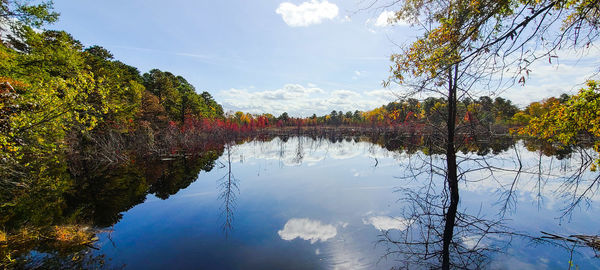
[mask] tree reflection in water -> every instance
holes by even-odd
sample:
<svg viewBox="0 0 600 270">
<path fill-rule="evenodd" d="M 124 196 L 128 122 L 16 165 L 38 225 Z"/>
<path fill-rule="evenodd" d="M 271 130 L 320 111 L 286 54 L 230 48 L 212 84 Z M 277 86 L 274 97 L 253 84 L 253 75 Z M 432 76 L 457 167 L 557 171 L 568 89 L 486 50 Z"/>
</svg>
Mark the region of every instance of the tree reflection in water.
<svg viewBox="0 0 600 270">
<path fill-rule="evenodd" d="M 124 212 L 145 201 L 148 194 L 152 194 L 163 200 L 187 187 L 196 180 L 200 172 L 212 170 L 218 157 L 223 154 L 223 146 L 210 148 L 203 152 L 163 159 L 144 160 L 107 166 L 93 165 L 92 170 L 88 167 L 79 167 L 77 176 L 70 174 L 68 166 L 56 166 L 46 183 L 42 183 L 19 197 L 10 204 L 0 201 L 0 257 L 0 268 L 69 269 L 102 268 L 105 260 L 104 255 L 93 252 L 97 235 L 121 220 Z"/>
<path fill-rule="evenodd" d="M 512 234 L 503 223 L 501 218 L 491 219 L 482 215 L 480 210 L 476 213 L 470 213 L 463 209 L 458 208 L 452 215 L 453 220 L 448 222 L 451 195 L 458 198 L 458 194 L 451 194 L 459 189 L 450 189 L 447 184 L 446 156 L 443 149 L 436 147 L 443 144 L 438 143 L 435 138 L 425 138 L 419 147 L 422 151 L 416 152 L 411 148 L 407 148 L 407 159 L 401 168 L 404 174 L 399 177 L 405 182 L 405 187 L 396 190 L 401 196 L 399 201 L 403 206 L 401 218 L 408 221 L 406 229 L 399 231 L 383 231 L 379 243 L 386 246 L 386 252 L 383 257 L 397 259 L 399 268 L 411 269 L 416 267 L 435 268 L 440 268 L 445 256 L 451 269 L 468 269 L 479 268 L 489 263 L 490 254 L 502 251 L 504 245 L 508 243 Z M 464 156 L 457 155 L 458 178 L 461 183 L 466 181 L 466 175 L 470 170 L 461 168 L 460 164 L 471 159 L 472 152 L 487 154 L 490 149 L 501 152 L 503 148 L 472 147 L 463 149 Z M 449 239 L 449 249 L 445 249 L 444 244 Z M 503 239 L 502 243 L 496 239 Z"/>
<path fill-rule="evenodd" d="M 596 158 L 587 151 L 589 146 L 574 146 L 557 148 L 539 141 L 522 141 L 528 151 L 535 151 L 539 154 L 536 160 L 523 160 L 519 142 L 509 138 L 492 139 L 479 142 L 471 142 L 459 144 L 457 157 L 458 175 L 461 186 L 482 183 L 496 183 L 500 192 L 498 198 L 488 198 L 501 206 L 498 216 L 483 216 L 481 209 L 473 213 L 459 208 L 452 226 L 453 234 L 448 252 L 444 254 L 443 244 L 448 215 L 449 199 L 454 191 L 448 188 L 445 163 L 446 153 L 436 145 L 444 145 L 431 138 L 424 138 L 418 145 L 419 151 L 413 151 L 415 145 L 401 138 L 384 140 L 387 149 L 406 153 L 408 157 L 401 170 L 405 173 L 400 177 L 406 186 L 397 190 L 401 197 L 399 201 L 404 207 L 401 219 L 407 220 L 408 227 L 403 231 L 391 230 L 382 232 L 378 243 L 386 246 L 386 253 L 383 258 L 392 258 L 398 261 L 399 268 L 411 269 L 417 266 L 428 268 L 441 268 L 443 256 L 448 256 L 452 269 L 477 269 L 487 266 L 492 256 L 507 249 L 515 236 L 536 244 L 548 244 L 561 246 L 572 253 L 576 247 L 590 247 L 597 251 L 599 236 L 573 235 L 566 237 L 544 232 L 535 235 L 516 232 L 505 225 L 506 213 L 516 210 L 517 192 L 533 186 L 539 205 L 545 192 L 558 193 L 564 200 L 561 219 L 568 216 L 584 202 L 588 207 L 598 185 L 600 175 L 589 172 L 589 168 Z M 557 166 L 555 160 L 569 160 Z M 505 177 L 512 174 L 510 180 Z"/>
<path fill-rule="evenodd" d="M 220 190 L 219 199 L 222 200 L 221 207 L 221 215 L 223 216 L 224 220 L 222 227 L 223 232 L 227 238 L 233 230 L 234 212 L 236 207 L 236 203 L 237 197 L 239 193 L 239 182 L 234 175 L 232 171 L 232 161 L 231 157 L 232 153 L 232 147 L 230 143 L 225 146 L 226 152 L 226 161 L 227 163 L 222 166 L 227 167 L 227 173 L 223 177 L 218 180 L 218 187 Z"/>
</svg>

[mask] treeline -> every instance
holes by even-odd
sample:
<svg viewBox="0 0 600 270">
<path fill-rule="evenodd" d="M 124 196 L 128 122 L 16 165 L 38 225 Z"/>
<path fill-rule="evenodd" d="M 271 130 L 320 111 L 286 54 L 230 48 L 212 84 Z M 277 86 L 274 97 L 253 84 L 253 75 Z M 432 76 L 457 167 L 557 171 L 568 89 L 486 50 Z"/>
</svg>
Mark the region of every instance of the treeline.
<svg viewBox="0 0 600 270">
<path fill-rule="evenodd" d="M 287 111 L 278 116 L 266 113 L 260 114 L 252 114 L 239 111 L 225 114 L 226 121 L 237 124 L 240 128 L 255 129 L 274 127 L 317 127 L 321 126 L 342 127 L 399 127 L 418 124 L 424 128 L 428 126 L 444 126 L 447 116 L 447 99 L 430 97 L 421 101 L 411 98 L 404 100 L 395 101 L 369 111 L 349 111 L 345 112 L 333 110 L 331 113 L 319 116 L 315 114 L 309 117 L 290 117 Z M 558 97 L 552 97 L 539 101 L 533 102 L 521 109 L 510 101 L 501 97 L 492 98 L 488 96 L 483 96 L 476 99 L 467 98 L 457 102 L 458 120 L 458 125 L 468 125 L 486 129 L 490 131 L 517 132 L 534 136 L 534 132 L 526 132 L 524 128 L 545 117 L 560 115 L 560 112 L 567 110 L 575 114 L 575 109 L 568 106 L 574 106 L 588 117 L 579 119 L 564 119 L 564 122 L 575 123 L 583 119 L 591 125 L 595 123 L 596 108 L 600 105 L 598 98 L 598 83 L 590 80 L 587 88 L 581 89 L 579 93 L 574 95 L 563 94 Z"/>
<path fill-rule="evenodd" d="M 375 127 L 398 128 L 409 126 L 413 127 L 420 127 L 422 131 L 431 126 L 441 126 L 445 125 L 447 110 L 447 101 L 443 98 L 430 97 L 422 101 L 415 99 L 410 99 L 395 101 L 369 111 L 338 111 L 334 110 L 329 114 L 318 116 L 314 113 L 311 117 L 300 118 L 290 117 L 286 111 L 276 118 L 270 114 L 253 115 L 248 113 L 238 112 L 226 115 L 228 121 L 251 127 L 264 127 L 263 123 L 273 127 L 311 127 L 328 126 L 341 127 L 345 126 L 371 128 Z M 513 118 L 521 110 L 510 101 L 500 97 L 493 99 L 487 96 L 476 99 L 467 98 L 459 102 L 458 109 L 461 123 L 475 124 L 490 129 L 499 129 L 506 131 L 511 127 L 522 123 Z"/>
<path fill-rule="evenodd" d="M 384 126 L 396 126 L 411 123 L 420 123 L 430 125 L 442 125 L 446 119 L 447 109 L 447 100 L 441 98 L 429 97 L 422 101 L 411 98 L 388 103 L 388 104 L 372 110 L 363 112 L 359 111 L 350 112 L 334 111 L 327 115 L 319 116 L 314 115 L 308 118 L 312 124 L 341 125 Z M 492 125 L 510 125 L 512 116 L 520 110 L 511 101 L 500 97 L 493 99 L 487 96 L 483 96 L 477 99 L 472 99 L 468 98 L 460 101 L 458 105 L 459 115 L 464 116 L 464 121 L 475 122 L 489 126 Z"/>
</svg>

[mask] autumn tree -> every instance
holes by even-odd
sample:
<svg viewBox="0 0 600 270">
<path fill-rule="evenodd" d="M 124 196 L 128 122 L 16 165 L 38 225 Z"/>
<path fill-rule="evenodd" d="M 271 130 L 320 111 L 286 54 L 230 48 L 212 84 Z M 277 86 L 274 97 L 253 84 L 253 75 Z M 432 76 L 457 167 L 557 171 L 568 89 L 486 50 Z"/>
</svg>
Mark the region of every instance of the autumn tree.
<svg viewBox="0 0 600 270">
<path fill-rule="evenodd" d="M 107 97 L 111 90 L 104 82 L 104 78 L 95 78 L 92 72 L 84 68 L 84 59 L 81 53 L 82 47 L 80 43 L 64 32 L 50 31 L 39 33 L 28 31 L 24 41 L 26 52 L 19 52 L 0 44 L 0 62 L 3 67 L 0 71 L 1 81 L 4 85 L 4 89 L 15 96 L 12 100 L 19 109 L 3 116 L 7 118 L 9 125 L 6 131 L 1 134 L 3 143 L 17 147 L 10 156 L 19 157 L 24 153 L 40 156 L 48 155 L 63 147 L 62 141 L 67 133 L 74 128 L 78 130 L 89 130 L 96 126 L 101 119 L 102 115 L 108 112 L 109 108 Z"/>
<path fill-rule="evenodd" d="M 564 102 L 552 102 L 546 112 L 540 115 L 534 116 L 530 120 L 528 125 L 519 129 L 519 133 L 529 135 L 543 139 L 551 143 L 558 143 L 564 147 L 572 145 L 576 145 L 584 141 L 593 141 L 593 150 L 600 154 L 600 82 L 596 81 L 587 81 L 587 88 L 582 88 L 577 95 L 572 96 Z M 600 158 L 597 158 L 594 163 L 589 166 L 592 171 L 596 171 L 600 163 Z"/>
<path fill-rule="evenodd" d="M 600 2 L 584 0 L 543 0 L 539 1 L 517 0 L 491 0 L 473 1 L 453 0 L 443 1 L 421 0 L 405 0 L 384 4 L 384 6 L 393 6 L 398 9 L 392 21 L 405 21 L 418 28 L 421 34 L 419 38 L 402 49 L 401 53 L 392 55 L 392 75 L 384 85 L 395 83 L 406 86 L 406 97 L 425 94 L 442 96 L 446 101 L 446 119 L 444 127 L 432 126 L 440 134 L 446 135 L 440 140 L 444 146 L 446 161 L 445 179 L 450 199 L 445 211 L 445 222 L 441 263 L 443 269 L 448 269 L 452 266 L 457 266 L 451 261 L 449 251 L 453 238 L 453 232 L 459 199 L 456 147 L 456 131 L 465 128 L 457 124 L 458 101 L 473 95 L 471 90 L 475 87 L 489 91 L 502 90 L 516 82 L 524 84 L 532 63 L 541 58 L 553 59 L 557 51 L 565 47 L 580 48 L 588 45 L 597 38 L 600 13 Z"/>
</svg>

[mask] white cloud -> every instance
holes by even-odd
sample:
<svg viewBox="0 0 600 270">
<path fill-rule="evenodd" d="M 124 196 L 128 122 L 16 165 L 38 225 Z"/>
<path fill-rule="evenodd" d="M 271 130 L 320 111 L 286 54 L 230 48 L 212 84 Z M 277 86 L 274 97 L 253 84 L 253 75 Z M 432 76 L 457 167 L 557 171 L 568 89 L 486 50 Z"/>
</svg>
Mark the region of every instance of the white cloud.
<svg viewBox="0 0 600 270">
<path fill-rule="evenodd" d="M 312 0 L 309 2 L 304 2 L 297 6 L 295 4 L 287 2 L 281 3 L 276 10 L 276 13 L 281 15 L 285 23 L 293 27 L 308 26 L 314 24 L 319 24 L 326 19 L 331 20 L 338 16 L 339 8 L 334 4 L 330 3 L 326 0 L 321 2 L 317 0 Z"/>
<path fill-rule="evenodd" d="M 383 11 L 374 22 L 374 26 L 379 27 L 384 27 L 389 26 L 394 24 L 391 20 L 395 18 L 395 12 L 391 11 Z"/>
<path fill-rule="evenodd" d="M 290 241 L 297 238 L 300 238 L 304 240 L 309 240 L 313 244 L 318 241 L 323 242 L 336 236 L 337 235 L 337 231 L 335 226 L 328 224 L 323 224 L 319 221 L 313 220 L 306 218 L 296 219 L 298 218 L 292 218 L 286 222 L 283 229 L 278 231 L 279 236 L 284 240 Z"/>
<path fill-rule="evenodd" d="M 287 111 L 291 116 L 309 116 L 315 113 L 318 115 L 328 114 L 333 110 L 346 112 L 351 111 L 360 110 L 364 111 L 373 109 L 394 100 L 393 95 L 390 95 L 390 90 L 378 90 L 364 93 L 348 90 L 338 89 L 340 90 L 326 91 L 314 85 L 305 86 L 298 84 L 286 84 L 282 88 L 273 90 L 263 90 L 233 89 L 220 91 L 215 96 L 220 103 L 224 106 L 225 110 L 242 111 L 252 113 L 270 113 L 277 115 Z"/>
<path fill-rule="evenodd" d="M 265 91 L 261 93 L 261 94 L 264 99 L 277 100 L 291 100 L 295 99 L 300 98 L 308 94 L 315 93 L 323 91 L 318 88 L 306 88 L 301 85 L 295 84 L 286 84 L 283 88 L 271 91 Z"/>
<path fill-rule="evenodd" d="M 406 22 L 401 20 L 397 20 L 395 14 L 397 14 L 393 11 L 384 11 L 375 19 L 367 19 L 365 22 L 366 27 L 367 25 L 367 30 L 372 33 L 377 33 L 377 31 L 372 27 L 382 28 L 395 25 L 398 26 L 406 26 L 410 25 Z"/>
<path fill-rule="evenodd" d="M 373 225 L 376 229 L 384 231 L 393 229 L 400 230 L 404 230 L 410 225 L 411 221 L 398 217 L 379 216 L 375 216 L 367 219 L 368 220 L 363 220 L 363 224 L 369 224 Z"/>
</svg>

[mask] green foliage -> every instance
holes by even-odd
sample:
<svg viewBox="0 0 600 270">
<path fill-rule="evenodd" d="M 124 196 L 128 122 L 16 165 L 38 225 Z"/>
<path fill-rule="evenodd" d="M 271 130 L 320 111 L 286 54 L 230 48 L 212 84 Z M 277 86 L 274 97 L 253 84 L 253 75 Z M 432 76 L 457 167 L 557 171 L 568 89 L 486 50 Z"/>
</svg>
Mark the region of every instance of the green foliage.
<svg viewBox="0 0 600 270">
<path fill-rule="evenodd" d="M 108 112 L 109 107 L 107 97 L 110 92 L 103 78 L 95 78 L 91 71 L 84 69 L 84 60 L 81 54 L 81 45 L 66 33 L 53 31 L 40 33 L 28 30 L 25 51 L 18 52 L 0 44 L 0 58 L 3 68 L 0 72 L 4 94 L 11 98 L 3 99 L 1 121 L 3 131 L 0 135 L 0 153 L 3 179 L 23 178 L 22 173 L 33 173 L 41 171 L 46 166 L 38 165 L 44 162 L 60 162 L 60 156 L 66 145 L 64 139 L 72 131 L 89 131 L 98 125 L 102 115 Z M 16 172 L 14 167 L 21 167 Z"/>
<path fill-rule="evenodd" d="M 600 154 L 600 86 L 598 81 L 587 81 L 587 87 L 580 90 L 578 94 L 573 96 L 564 103 L 560 103 L 557 99 L 547 102 L 548 108 L 545 113 L 534 112 L 539 115 L 533 115 L 528 125 L 520 129 L 519 133 L 537 137 L 553 143 L 559 143 L 565 146 L 569 146 L 579 143 L 581 139 L 586 139 L 594 141 L 594 150 Z M 600 162 L 600 158 L 591 169 L 595 171 Z"/>
<path fill-rule="evenodd" d="M 154 69 L 143 75 L 143 83 L 147 90 L 158 97 L 159 102 L 165 109 L 170 118 L 175 121 L 183 122 L 187 114 L 197 118 L 208 118 L 223 117 L 223 110 L 221 106 L 215 102 L 211 95 L 207 91 L 197 95 L 195 88 L 181 76 L 176 76 L 169 72 L 164 72 L 157 69 Z"/>
<path fill-rule="evenodd" d="M 0 20 L 23 26 L 40 27 L 47 23 L 55 22 L 58 18 L 59 14 L 53 11 L 53 1 L 44 1 L 44 2 L 24 0 L 2 0 L 0 3 Z M 39 2 L 37 3 L 31 3 L 33 2 Z"/>
<path fill-rule="evenodd" d="M 289 120 L 289 116 L 287 112 L 283 112 L 277 119 L 285 122 Z"/>
<path fill-rule="evenodd" d="M 217 117 L 222 118 L 224 113 L 222 106 L 216 102 L 210 94 L 210 93 L 204 91 L 199 95 L 203 98 L 204 106 L 205 111 L 203 111 L 205 117 Z"/>
<path fill-rule="evenodd" d="M 82 47 L 81 43 L 65 32 L 61 31 L 47 31 L 40 33 L 27 29 L 24 33 L 24 40 L 22 46 L 19 50 L 13 50 L 6 48 L 10 53 L 13 59 L 8 59 L 10 64 L 0 75 L 28 81 L 29 82 L 43 80 L 47 80 L 51 77 L 60 77 L 64 79 L 76 76 L 84 68 L 84 59 L 81 53 Z"/>
<path fill-rule="evenodd" d="M 106 120 L 119 123 L 123 123 L 134 118 L 140 110 L 142 100 L 142 96 L 145 89 L 141 83 L 142 79 L 137 69 L 117 61 L 112 60 L 112 54 L 107 50 L 99 46 L 93 46 L 86 49 L 83 54 L 87 68 L 94 74 L 95 78 L 103 81 L 106 88 L 111 89 L 106 97 L 108 100 L 108 108 L 107 113 L 102 117 Z"/>
</svg>

